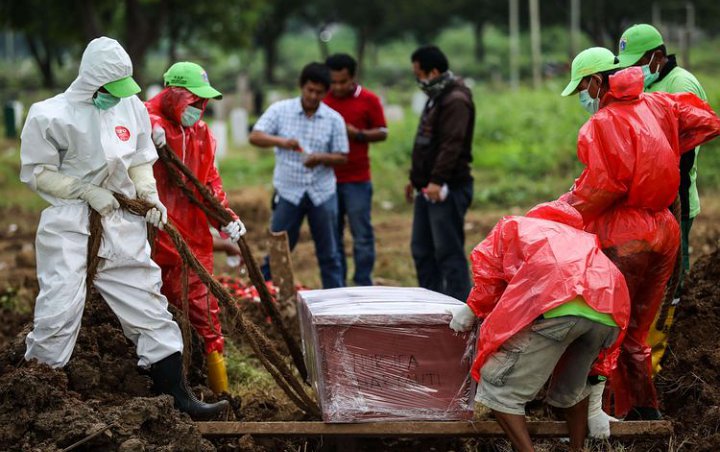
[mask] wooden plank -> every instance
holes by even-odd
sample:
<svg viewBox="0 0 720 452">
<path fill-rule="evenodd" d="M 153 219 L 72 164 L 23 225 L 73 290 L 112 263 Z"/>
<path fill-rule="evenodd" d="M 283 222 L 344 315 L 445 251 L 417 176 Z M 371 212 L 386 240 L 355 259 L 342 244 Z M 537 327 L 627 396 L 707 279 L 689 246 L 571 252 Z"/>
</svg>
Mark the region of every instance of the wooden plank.
<svg viewBox="0 0 720 452">
<path fill-rule="evenodd" d="M 496 421 L 451 421 L 447 422 L 435 421 L 424 422 L 388 422 L 345 424 L 332 424 L 320 422 L 199 422 L 195 423 L 203 436 L 241 436 L 247 434 L 255 436 L 274 437 L 319 436 L 384 437 L 504 437 L 504 432 Z M 670 421 L 630 421 L 626 422 L 611 422 L 611 436 L 616 438 L 665 437 L 672 435 L 673 429 Z M 569 436 L 565 422 L 547 421 L 532 421 L 527 423 L 531 436 L 539 438 L 564 437 Z"/>
<path fill-rule="evenodd" d="M 296 293 L 294 276 L 287 232 L 283 231 L 276 233 L 270 232 L 270 247 L 269 251 L 271 272 L 274 285 L 278 288 L 278 295 L 277 299 L 281 306 L 285 307 L 289 304 L 294 306 Z"/>
</svg>

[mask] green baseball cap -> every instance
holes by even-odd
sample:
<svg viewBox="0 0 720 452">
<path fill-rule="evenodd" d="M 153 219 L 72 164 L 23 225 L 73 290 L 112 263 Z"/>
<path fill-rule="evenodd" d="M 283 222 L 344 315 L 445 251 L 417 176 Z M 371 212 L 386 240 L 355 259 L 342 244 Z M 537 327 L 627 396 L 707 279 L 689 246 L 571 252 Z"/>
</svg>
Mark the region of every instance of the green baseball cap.
<svg viewBox="0 0 720 452">
<path fill-rule="evenodd" d="M 194 94 L 202 98 L 222 99 L 222 94 L 211 86 L 206 72 L 200 65 L 190 62 L 179 62 L 172 65 L 166 72 L 163 77 L 166 86 L 173 86 L 184 87 Z"/>
<path fill-rule="evenodd" d="M 116 97 L 122 98 L 129 97 L 136 94 L 140 92 L 141 90 L 140 86 L 135 82 L 131 75 L 106 84 L 105 83 L 104 87 L 109 93 Z"/>
<path fill-rule="evenodd" d="M 574 93 L 582 79 L 587 76 L 601 72 L 614 69 L 619 68 L 617 57 L 608 49 L 601 47 L 593 47 L 580 52 L 574 59 L 571 66 L 571 80 L 563 91 L 561 96 L 567 96 Z"/>
<path fill-rule="evenodd" d="M 621 37 L 619 43 L 619 50 L 618 57 L 620 61 L 620 67 L 624 68 L 635 64 L 648 51 L 656 48 L 664 44 L 662 36 L 656 28 L 648 24 L 636 24 L 626 30 Z"/>
</svg>

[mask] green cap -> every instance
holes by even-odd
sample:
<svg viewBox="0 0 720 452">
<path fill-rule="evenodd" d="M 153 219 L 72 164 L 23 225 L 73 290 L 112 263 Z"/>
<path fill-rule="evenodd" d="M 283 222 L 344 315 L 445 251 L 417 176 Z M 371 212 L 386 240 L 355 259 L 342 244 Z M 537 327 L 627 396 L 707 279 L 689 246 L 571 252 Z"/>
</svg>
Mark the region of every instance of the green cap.
<svg viewBox="0 0 720 452">
<path fill-rule="evenodd" d="M 194 94 L 202 98 L 222 99 L 222 94 L 211 86 L 206 72 L 200 65 L 190 62 L 178 62 L 171 66 L 164 75 L 165 86 L 171 86 L 184 87 Z"/>
<path fill-rule="evenodd" d="M 662 36 L 656 28 L 648 24 L 636 24 L 626 30 L 621 37 L 619 43 L 619 50 L 618 57 L 620 61 L 620 66 L 624 68 L 635 64 L 648 51 L 656 48 L 664 43 Z"/>
<path fill-rule="evenodd" d="M 135 82 L 131 75 L 106 84 L 105 83 L 104 87 L 109 93 L 116 97 L 122 98 L 129 97 L 136 94 L 140 92 L 141 90 L 140 86 Z"/>
<path fill-rule="evenodd" d="M 587 76 L 605 71 L 619 68 L 618 61 L 614 54 L 608 49 L 601 47 L 593 47 L 580 52 L 574 59 L 571 66 L 571 80 L 563 91 L 561 96 L 567 96 L 574 93 L 582 79 Z"/>
</svg>

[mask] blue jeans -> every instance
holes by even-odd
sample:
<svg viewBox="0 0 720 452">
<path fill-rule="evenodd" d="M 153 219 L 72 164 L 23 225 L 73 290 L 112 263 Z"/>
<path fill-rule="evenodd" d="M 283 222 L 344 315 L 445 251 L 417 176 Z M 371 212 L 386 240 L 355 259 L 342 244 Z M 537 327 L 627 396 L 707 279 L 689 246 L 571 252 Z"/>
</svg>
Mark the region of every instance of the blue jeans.
<svg viewBox="0 0 720 452">
<path fill-rule="evenodd" d="M 346 215 L 353 241 L 353 256 L 355 267 L 353 282 L 358 286 L 373 286 L 372 275 L 375 259 L 375 249 L 374 234 L 371 222 L 371 206 L 373 190 L 372 183 L 368 182 L 337 183 L 338 205 L 338 240 L 344 280 L 347 281 L 347 264 L 343 244 L 343 239 Z"/>
<path fill-rule="evenodd" d="M 297 243 L 303 219 L 307 216 L 320 270 L 323 288 L 344 287 L 340 254 L 336 235 L 337 223 L 337 197 L 335 193 L 331 198 L 320 205 L 315 206 L 306 193 L 297 206 L 280 196 L 272 215 L 271 226 L 271 232 L 287 231 L 290 249 L 293 250 Z M 269 260 L 266 256 L 262 269 L 263 276 L 268 281 L 271 277 Z"/>
<path fill-rule="evenodd" d="M 411 250 L 416 269 L 419 286 L 448 295 L 462 301 L 466 300 L 471 288 L 468 265 L 464 248 L 464 217 L 472 199 L 473 187 L 472 181 L 463 185 L 451 188 L 445 201 L 434 203 L 428 201 L 419 193 L 415 198 L 411 245 Z"/>
</svg>

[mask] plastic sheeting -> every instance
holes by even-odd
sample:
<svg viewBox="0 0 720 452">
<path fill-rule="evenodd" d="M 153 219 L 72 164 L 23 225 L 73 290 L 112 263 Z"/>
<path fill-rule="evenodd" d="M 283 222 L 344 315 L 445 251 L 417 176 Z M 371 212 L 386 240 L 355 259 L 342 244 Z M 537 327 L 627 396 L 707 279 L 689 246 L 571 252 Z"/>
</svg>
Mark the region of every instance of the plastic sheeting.
<svg viewBox="0 0 720 452">
<path fill-rule="evenodd" d="M 506 341 L 545 312 L 579 296 L 596 311 L 609 314 L 622 330 L 626 329 L 630 312 L 630 302 L 624 277 L 612 262 L 602 252 L 597 237 L 582 230 L 583 224 L 581 215 L 564 201 L 554 201 L 536 206 L 525 216 L 511 216 L 502 218 L 486 238 L 471 252 L 474 286 L 468 298 L 468 305 L 483 321 L 478 341 L 478 353 L 472 370 L 474 378 L 479 379 L 481 369 L 488 357 Z M 619 342 L 601 354 L 598 361 L 608 368 L 613 367 Z"/>
<path fill-rule="evenodd" d="M 324 422 L 363 422 L 387 420 L 456 420 L 471 418 L 474 386 L 469 374 L 474 347 L 474 333 L 455 334 L 448 326 L 451 319 L 450 308 L 463 305 L 459 300 L 425 289 L 389 287 L 357 287 L 322 290 L 302 291 L 298 293 L 298 307 L 305 359 L 313 386 L 317 394 Z"/>
<path fill-rule="evenodd" d="M 642 71 L 636 66 L 619 72 L 610 77 L 610 90 L 603 98 L 600 110 L 581 128 L 578 138 L 578 158 L 586 167 L 569 193 L 562 197 L 582 213 L 587 231 L 597 234 L 604 252 L 613 260 L 625 277 L 631 298 L 631 314 L 627 334 L 622 346 L 617 369 L 611 376 L 610 382 L 615 395 L 616 414 L 622 417 L 632 406 L 657 407 L 657 399 L 652 380 L 650 348 L 647 344 L 648 331 L 658 309 L 677 254 L 680 237 L 679 226 L 668 209 L 678 193 L 680 155 L 720 135 L 720 121 L 708 104 L 692 94 L 643 93 Z"/>
</svg>

